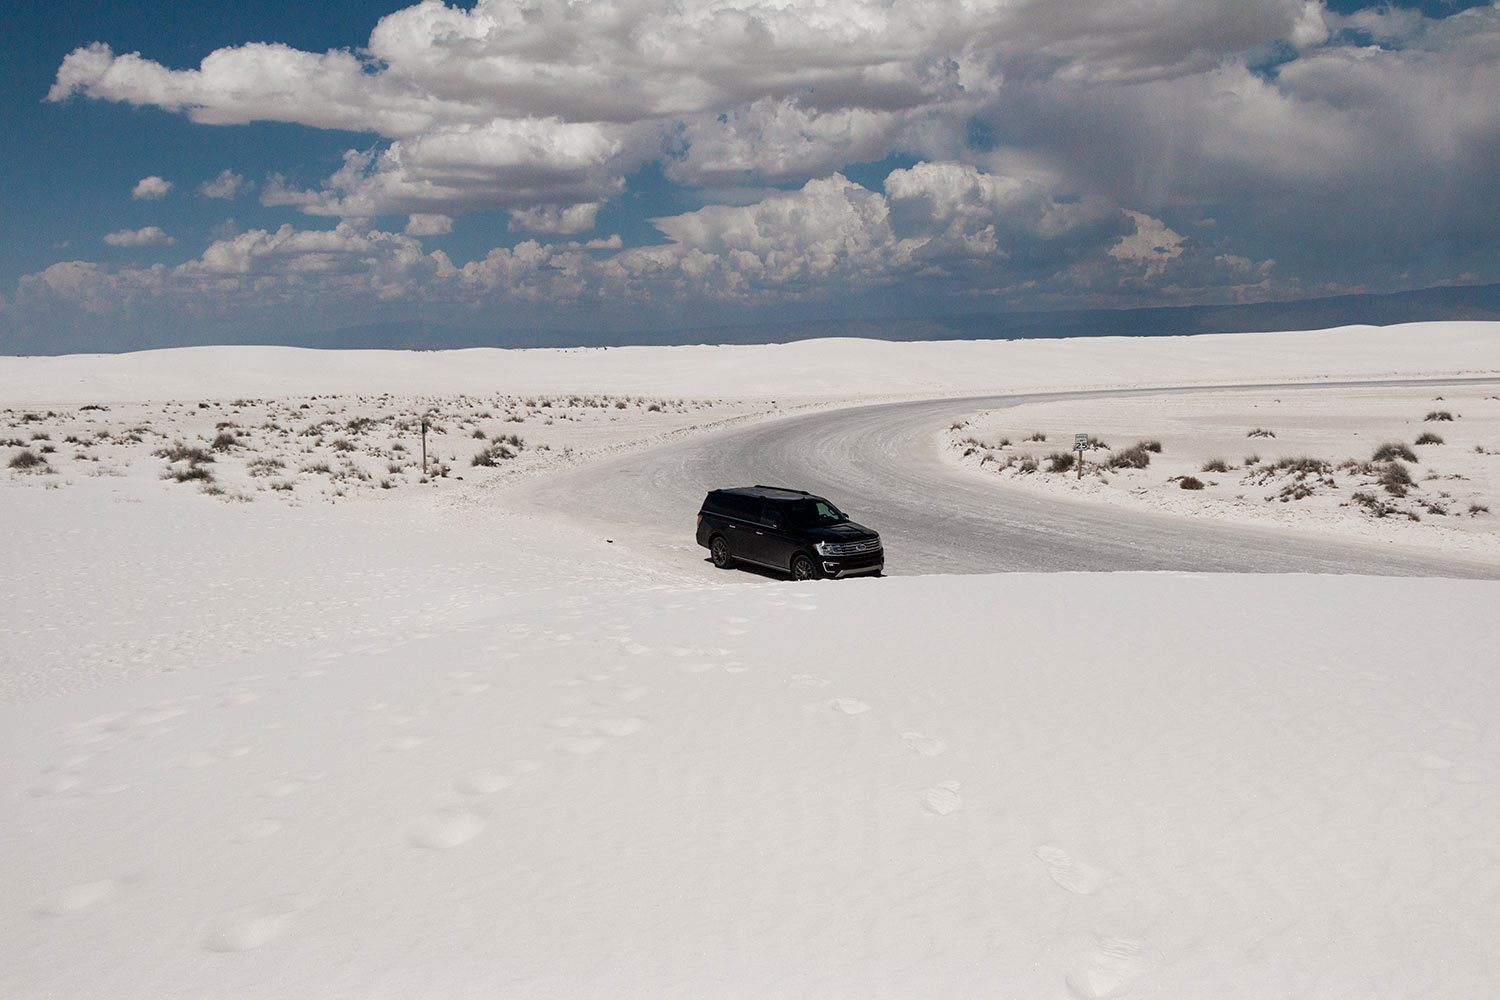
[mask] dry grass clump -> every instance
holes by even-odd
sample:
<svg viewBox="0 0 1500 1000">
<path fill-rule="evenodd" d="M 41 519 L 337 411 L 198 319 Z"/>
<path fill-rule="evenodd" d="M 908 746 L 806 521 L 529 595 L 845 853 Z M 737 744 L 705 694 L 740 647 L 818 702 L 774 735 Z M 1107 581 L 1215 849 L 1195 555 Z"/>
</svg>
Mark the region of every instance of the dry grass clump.
<svg viewBox="0 0 1500 1000">
<path fill-rule="evenodd" d="M 1388 493 L 1397 497 L 1405 497 L 1414 483 L 1408 468 L 1400 462 L 1393 461 L 1383 467 L 1379 473 L 1378 480 Z"/>
<path fill-rule="evenodd" d="M 1203 464 L 1200 471 L 1204 472 L 1221 473 L 1226 473 L 1230 471 L 1230 467 L 1224 459 L 1220 458 L 1213 458 Z M 1186 488 L 1194 488 L 1192 487 L 1183 487 Z"/>
<path fill-rule="evenodd" d="M 1070 452 L 1059 452 L 1050 453 L 1046 458 L 1048 472 L 1059 473 L 1071 471 L 1075 464 L 1075 456 Z"/>
<path fill-rule="evenodd" d="M 1372 455 L 1372 462 L 1383 462 L 1394 461 L 1398 459 L 1411 462 L 1417 462 L 1417 457 L 1410 447 L 1400 442 L 1388 442 L 1379 446 Z"/>
<path fill-rule="evenodd" d="M 1247 433 L 1247 437 L 1256 438 L 1256 437 L 1265 438 L 1276 438 L 1274 431 L 1258 427 L 1251 430 Z"/>
<path fill-rule="evenodd" d="M 12 456 L 8 463 L 10 469 L 23 472 L 32 472 L 51 471 L 44 457 L 28 450 L 24 450 Z"/>
<path fill-rule="evenodd" d="M 1141 441 L 1130 447 L 1115 453 L 1109 457 L 1108 464 L 1111 469 L 1130 468 L 1146 468 L 1150 463 L 1150 454 L 1159 453 L 1161 449 L 1160 443 L 1155 441 Z"/>
<path fill-rule="evenodd" d="M 478 467 L 493 467 L 504 461 L 514 459 L 524 447 L 524 440 L 515 434 L 498 436 L 485 448 L 471 458 L 471 465 Z"/>
<path fill-rule="evenodd" d="M 156 450 L 153 455 L 159 458 L 163 458 L 170 462 L 178 462 L 185 461 L 190 463 L 199 464 L 213 463 L 215 459 L 209 451 L 197 446 L 191 446 L 179 441 L 169 446 Z"/>
<path fill-rule="evenodd" d="M 284 462 L 279 458 L 267 456 L 254 459 L 247 464 L 247 473 L 252 477 L 267 477 L 284 468 Z"/>
<path fill-rule="evenodd" d="M 1178 481 L 1179 488 L 1185 490 L 1202 490 L 1205 484 L 1194 476 L 1188 475 L 1180 478 Z"/>
<path fill-rule="evenodd" d="M 1429 411 L 1424 418 L 1424 421 L 1431 422 L 1447 422 L 1455 420 L 1454 415 L 1449 411 L 1445 410 Z"/>
<path fill-rule="evenodd" d="M 1431 432 L 1425 432 L 1416 439 L 1415 444 L 1419 446 L 1424 445 L 1440 445 L 1444 444 L 1444 439 L 1440 436 Z"/>
</svg>

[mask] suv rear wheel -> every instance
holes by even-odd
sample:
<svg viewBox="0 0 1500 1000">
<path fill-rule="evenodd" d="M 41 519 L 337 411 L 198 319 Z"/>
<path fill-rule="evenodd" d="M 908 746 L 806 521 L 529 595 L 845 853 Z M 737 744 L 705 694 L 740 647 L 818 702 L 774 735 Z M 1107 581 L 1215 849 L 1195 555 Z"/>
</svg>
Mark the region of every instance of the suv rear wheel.
<svg viewBox="0 0 1500 1000">
<path fill-rule="evenodd" d="M 797 580 L 811 580 L 817 578 L 817 567 L 813 560 L 805 554 L 799 553 L 793 559 L 791 563 L 791 573 L 793 578 Z"/>
<path fill-rule="evenodd" d="M 721 536 L 715 536 L 710 542 L 710 551 L 712 562 L 717 568 L 724 569 L 731 568 L 734 563 L 727 541 Z"/>
</svg>

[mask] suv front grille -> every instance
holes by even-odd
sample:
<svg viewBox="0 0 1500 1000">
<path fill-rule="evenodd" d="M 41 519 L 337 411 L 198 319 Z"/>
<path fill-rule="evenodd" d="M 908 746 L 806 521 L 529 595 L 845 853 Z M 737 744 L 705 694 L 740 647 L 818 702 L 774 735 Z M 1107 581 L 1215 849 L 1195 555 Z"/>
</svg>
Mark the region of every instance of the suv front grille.
<svg viewBox="0 0 1500 1000">
<path fill-rule="evenodd" d="M 881 542 L 877 538 L 845 543 L 832 543 L 824 546 L 824 553 L 830 556 L 846 556 L 862 554 L 878 551 L 881 547 Z"/>
</svg>

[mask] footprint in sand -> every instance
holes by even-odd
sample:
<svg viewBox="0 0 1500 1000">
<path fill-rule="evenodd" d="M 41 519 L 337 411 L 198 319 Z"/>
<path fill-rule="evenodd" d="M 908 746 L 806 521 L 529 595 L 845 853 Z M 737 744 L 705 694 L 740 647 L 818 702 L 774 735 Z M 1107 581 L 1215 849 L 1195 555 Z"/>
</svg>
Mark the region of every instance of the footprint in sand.
<svg viewBox="0 0 1500 1000">
<path fill-rule="evenodd" d="M 831 709 L 846 715 L 855 715 L 864 713 L 870 710 L 871 706 L 860 700 L 852 698 L 837 698 L 828 702 Z"/>
<path fill-rule="evenodd" d="M 453 848 L 471 840 L 485 829 L 486 819 L 477 812 L 466 807 L 447 807 L 433 811 L 412 825 L 407 832 L 407 841 L 414 846 L 427 849 L 444 850 Z"/>
<path fill-rule="evenodd" d="M 1074 858 L 1061 848 L 1044 845 L 1035 848 L 1034 854 L 1043 864 L 1049 876 L 1060 886 L 1070 892 L 1081 895 L 1094 895 L 1112 875 L 1108 872 Z"/>
<path fill-rule="evenodd" d="M 295 794 L 326 778 L 326 772 L 315 770 L 304 770 L 280 777 L 264 784 L 259 791 L 260 796 L 268 798 L 281 798 Z"/>
<path fill-rule="evenodd" d="M 278 937 L 288 929 L 296 915 L 312 905 L 311 900 L 301 896 L 278 896 L 227 911 L 207 922 L 204 929 L 202 945 L 206 950 L 216 952 L 242 952 L 255 949 Z"/>
<path fill-rule="evenodd" d="M 645 721 L 636 717 L 603 718 L 593 727 L 594 731 L 608 736 L 621 737 L 633 735 L 645 728 Z"/>
<path fill-rule="evenodd" d="M 27 794 L 32 797 L 43 798 L 85 794 L 82 788 L 84 777 L 70 771 L 53 771 L 43 775 L 27 788 Z"/>
<path fill-rule="evenodd" d="M 234 832 L 226 839 L 235 843 L 250 843 L 267 839 L 277 834 L 283 829 L 285 824 L 282 820 L 273 818 L 262 818 L 245 823 Z"/>
<path fill-rule="evenodd" d="M 60 889 L 50 894 L 38 903 L 34 910 L 37 916 L 48 917 L 67 916 L 83 912 L 108 902 L 119 894 L 123 883 L 115 879 L 104 879 L 77 884 Z"/>
<path fill-rule="evenodd" d="M 557 741 L 553 745 L 554 749 L 576 756 L 581 756 L 591 754 L 603 747 L 605 741 L 602 737 L 594 736 L 569 736 Z"/>
<path fill-rule="evenodd" d="M 915 732 L 901 733 L 901 738 L 906 747 L 914 752 L 928 756 L 939 756 L 947 750 L 947 745 L 938 739 Z"/>
<path fill-rule="evenodd" d="M 1118 994 L 1136 979 L 1152 970 L 1157 965 L 1140 942 L 1121 938 L 1096 936 L 1091 946 L 1073 958 L 1065 975 L 1065 982 L 1070 992 L 1080 1000 L 1101 1000 Z"/>
<path fill-rule="evenodd" d="M 464 794 L 476 796 L 487 796 L 500 791 L 509 786 L 514 780 L 512 776 L 499 769 L 493 768 L 481 768 L 460 776 L 454 782 L 454 788 Z"/>
<path fill-rule="evenodd" d="M 936 815 L 948 815 L 958 810 L 962 804 L 962 798 L 959 792 L 960 783 L 956 781 L 946 781 L 925 790 L 921 793 L 920 800 L 926 810 Z"/>
</svg>

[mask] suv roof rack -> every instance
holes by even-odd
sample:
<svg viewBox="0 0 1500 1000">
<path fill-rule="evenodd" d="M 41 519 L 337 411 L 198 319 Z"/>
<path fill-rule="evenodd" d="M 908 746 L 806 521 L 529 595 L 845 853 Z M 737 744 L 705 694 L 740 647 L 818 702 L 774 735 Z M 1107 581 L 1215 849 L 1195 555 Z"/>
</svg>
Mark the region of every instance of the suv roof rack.
<svg viewBox="0 0 1500 1000">
<path fill-rule="evenodd" d="M 755 484 L 755 489 L 779 490 L 784 492 L 800 494 L 806 496 L 812 496 L 807 491 L 775 486 L 769 486 L 762 484 Z"/>
</svg>

